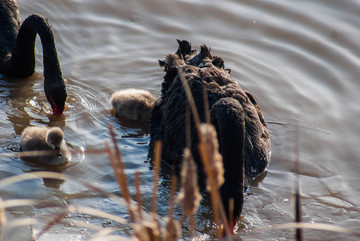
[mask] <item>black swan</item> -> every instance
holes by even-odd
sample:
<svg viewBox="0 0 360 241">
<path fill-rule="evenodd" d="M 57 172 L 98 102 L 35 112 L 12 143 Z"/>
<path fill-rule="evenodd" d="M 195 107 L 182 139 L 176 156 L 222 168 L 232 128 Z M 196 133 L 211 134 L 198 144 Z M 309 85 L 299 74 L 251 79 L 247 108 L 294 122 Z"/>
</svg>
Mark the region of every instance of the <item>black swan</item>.
<svg viewBox="0 0 360 241">
<path fill-rule="evenodd" d="M 233 216 L 237 220 L 241 213 L 245 189 L 249 182 L 264 172 L 270 159 L 270 135 L 265 120 L 253 95 L 240 87 L 230 76 L 230 70 L 224 68 L 224 62 L 222 58 L 211 55 L 210 49 L 202 44 L 200 53 L 196 55 L 196 51 L 191 49 L 191 45 L 187 40 L 178 41 L 179 47 L 176 53 L 166 55 L 165 61 L 159 61 L 160 66 L 164 67 L 165 74 L 160 97 L 153 108 L 150 124 L 151 145 L 158 140 L 163 141 L 163 148 L 162 157 L 166 162 L 174 164 L 178 167 L 181 162 L 184 149 L 186 145 L 185 130 L 185 109 L 187 98 L 179 75 L 178 68 L 182 70 L 183 76 L 190 87 L 201 121 L 205 122 L 206 111 L 210 111 L 211 122 L 215 127 L 219 144 L 219 150 L 223 157 L 224 175 L 225 182 L 220 189 L 220 193 L 228 219 Z M 193 120 L 191 126 L 191 145 L 193 157 L 199 168 L 200 175 L 204 180 L 204 173 L 198 150 L 198 136 Z M 229 199 L 234 199 L 234 207 L 232 216 L 229 216 Z M 204 88 L 206 89 L 209 109 L 205 111 L 204 104 Z"/>
<path fill-rule="evenodd" d="M 66 144 L 64 138 L 64 134 L 62 130 L 58 127 L 33 126 L 29 126 L 24 129 L 21 136 L 21 151 L 51 151 L 51 153 L 44 153 L 44 155 L 40 154 L 30 157 L 48 165 L 59 165 L 64 164 L 71 161 L 71 153 Z"/>
<path fill-rule="evenodd" d="M 139 89 L 135 89 L 129 88 L 131 89 L 126 89 L 117 91 L 113 93 L 110 99 L 110 103 L 116 112 L 116 116 L 121 117 L 125 117 L 132 120 L 144 121 L 149 121 L 152 109 L 157 99 L 148 91 Z"/>
<path fill-rule="evenodd" d="M 49 24 L 45 18 L 38 14 L 31 15 L 25 19 L 23 23 L 20 18 L 18 6 L 16 0 L 1 0 L 0 5 L 0 73 L 12 78 L 23 78 L 33 75 L 35 68 L 35 51 L 34 53 L 36 34 L 40 35 L 43 51 L 44 81 L 44 88 L 46 96 L 55 114 L 61 114 L 64 110 L 67 94 L 65 85 L 57 55 L 53 33 Z"/>
</svg>

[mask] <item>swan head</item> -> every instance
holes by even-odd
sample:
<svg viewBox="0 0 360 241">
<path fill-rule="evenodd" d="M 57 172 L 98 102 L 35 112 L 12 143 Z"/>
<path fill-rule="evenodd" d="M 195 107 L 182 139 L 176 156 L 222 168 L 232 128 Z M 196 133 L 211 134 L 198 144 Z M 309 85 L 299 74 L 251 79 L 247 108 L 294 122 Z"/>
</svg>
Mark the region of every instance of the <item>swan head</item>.
<svg viewBox="0 0 360 241">
<path fill-rule="evenodd" d="M 57 127 L 53 127 L 47 132 L 46 137 L 46 141 L 49 147 L 56 151 L 58 156 L 61 156 L 60 150 L 64 142 L 64 135 L 63 131 L 59 128 Z"/>
<path fill-rule="evenodd" d="M 65 104 L 67 97 L 67 93 L 64 81 L 61 77 L 61 81 L 53 81 L 45 80 L 45 84 L 44 87 L 46 96 L 52 108 L 54 114 L 62 114 L 65 108 Z"/>
</svg>

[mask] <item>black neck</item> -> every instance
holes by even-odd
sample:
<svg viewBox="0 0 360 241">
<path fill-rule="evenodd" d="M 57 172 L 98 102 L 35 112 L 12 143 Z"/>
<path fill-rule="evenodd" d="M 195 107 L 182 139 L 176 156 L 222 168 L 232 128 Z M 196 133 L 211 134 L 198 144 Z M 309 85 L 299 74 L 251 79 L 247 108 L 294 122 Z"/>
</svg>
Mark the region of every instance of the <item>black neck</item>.
<svg viewBox="0 0 360 241">
<path fill-rule="evenodd" d="M 11 57 L 6 64 L 6 68 L 4 72 L 6 74 L 13 77 L 28 77 L 34 73 L 35 65 L 35 45 L 36 35 L 39 34 L 41 40 L 43 51 L 43 55 L 44 77 L 45 81 L 50 80 L 55 81 L 57 80 L 62 81 L 62 74 L 56 50 L 53 33 L 50 26 L 45 18 L 38 14 L 34 14 L 25 19 L 25 20 L 21 26 L 17 38 L 15 48 Z"/>
</svg>

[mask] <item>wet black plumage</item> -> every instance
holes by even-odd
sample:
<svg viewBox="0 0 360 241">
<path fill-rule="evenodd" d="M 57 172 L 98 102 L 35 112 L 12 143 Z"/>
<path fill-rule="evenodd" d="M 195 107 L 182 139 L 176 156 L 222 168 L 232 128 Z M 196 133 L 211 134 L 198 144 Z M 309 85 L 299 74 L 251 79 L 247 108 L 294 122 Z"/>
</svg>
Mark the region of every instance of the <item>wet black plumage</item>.
<svg viewBox="0 0 360 241">
<path fill-rule="evenodd" d="M 162 156 L 165 162 L 172 164 L 178 167 L 182 159 L 183 150 L 186 145 L 185 130 L 185 107 L 187 99 L 177 68 L 181 68 L 184 76 L 191 89 L 201 121 L 205 122 L 205 111 L 210 111 L 211 117 L 211 123 L 215 126 L 219 143 L 219 150 L 223 157 L 225 183 L 221 187 L 220 192 L 228 214 L 228 200 L 234 197 L 235 203 L 234 217 L 238 217 L 241 212 L 244 192 L 246 187 L 243 182 L 247 183 L 265 171 L 269 161 L 270 143 L 270 135 L 262 113 L 253 95 L 247 91 L 243 90 L 230 76 L 230 70 L 225 69 L 223 59 L 212 55 L 208 47 L 202 44 L 200 54 L 191 49 L 191 45 L 187 40 L 179 41 L 179 47 L 175 54 L 167 54 L 164 61 L 159 61 L 160 66 L 164 67 L 165 74 L 160 97 L 152 111 L 150 126 L 151 142 L 158 140 L 163 141 L 163 152 Z M 193 120 L 191 126 L 191 145 L 193 157 L 199 168 L 203 180 L 202 166 L 197 147 L 198 138 Z M 209 110 L 204 107 L 203 88 L 206 89 L 209 105 Z"/>
<path fill-rule="evenodd" d="M 35 70 L 35 42 L 37 34 L 40 36 L 43 50 L 44 80 L 44 87 L 46 96 L 51 105 L 54 113 L 62 113 L 64 109 L 67 93 L 59 62 L 55 45 L 54 35 L 48 22 L 44 17 L 38 14 L 33 14 L 28 17 L 22 22 L 20 18 L 18 6 L 16 0 L 2 0 L 0 4 L 0 73 L 12 78 L 23 78 L 31 76 Z"/>
</svg>

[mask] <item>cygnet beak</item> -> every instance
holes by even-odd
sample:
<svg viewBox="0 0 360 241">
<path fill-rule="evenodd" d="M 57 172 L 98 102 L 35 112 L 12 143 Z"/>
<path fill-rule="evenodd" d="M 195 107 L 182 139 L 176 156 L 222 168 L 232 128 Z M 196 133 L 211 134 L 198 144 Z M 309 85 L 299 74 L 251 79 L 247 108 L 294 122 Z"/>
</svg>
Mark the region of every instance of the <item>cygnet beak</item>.
<svg viewBox="0 0 360 241">
<path fill-rule="evenodd" d="M 57 156 L 60 157 L 61 156 L 60 147 L 56 147 L 54 148 L 57 153 Z"/>
</svg>

